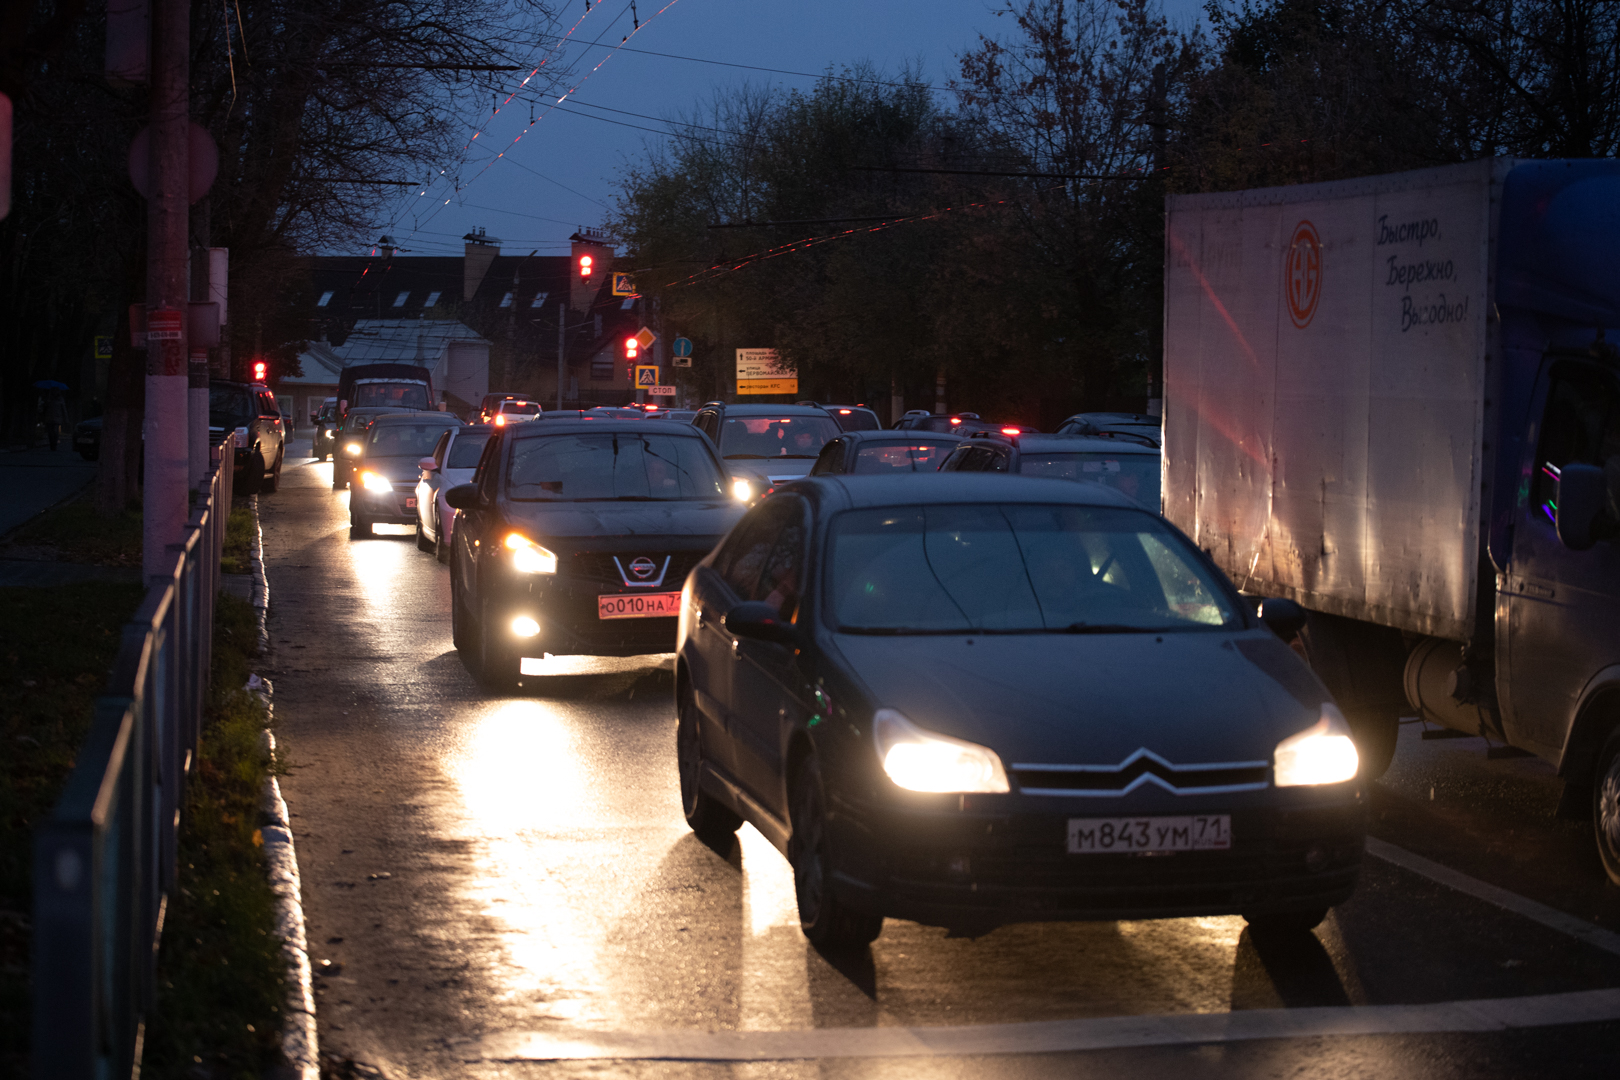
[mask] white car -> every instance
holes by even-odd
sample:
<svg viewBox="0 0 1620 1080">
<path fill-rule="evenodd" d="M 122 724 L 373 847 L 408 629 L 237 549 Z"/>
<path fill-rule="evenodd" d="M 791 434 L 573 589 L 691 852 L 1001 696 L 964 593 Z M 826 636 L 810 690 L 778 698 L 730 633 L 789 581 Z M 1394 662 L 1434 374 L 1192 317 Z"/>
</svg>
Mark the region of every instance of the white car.
<svg viewBox="0 0 1620 1080">
<path fill-rule="evenodd" d="M 421 475 L 416 486 L 416 502 L 418 518 L 417 545 L 421 550 L 434 552 L 440 562 L 448 562 L 455 511 L 444 501 L 444 491 L 470 481 L 493 429 L 491 425 L 476 425 L 450 429 L 439 440 L 431 457 L 425 457 L 420 460 Z"/>
</svg>

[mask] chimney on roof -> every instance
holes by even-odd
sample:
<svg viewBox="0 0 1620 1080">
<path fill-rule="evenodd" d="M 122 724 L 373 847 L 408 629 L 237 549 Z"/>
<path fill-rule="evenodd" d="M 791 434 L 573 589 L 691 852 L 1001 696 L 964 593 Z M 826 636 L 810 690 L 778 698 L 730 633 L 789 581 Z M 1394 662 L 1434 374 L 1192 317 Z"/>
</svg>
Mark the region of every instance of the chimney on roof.
<svg viewBox="0 0 1620 1080">
<path fill-rule="evenodd" d="M 487 237 L 485 229 L 480 226 L 464 236 L 464 301 L 472 300 L 495 257 L 500 253 L 499 239 Z"/>
<path fill-rule="evenodd" d="M 382 235 L 377 242 L 380 255 L 384 258 L 392 258 L 399 250 L 396 240 L 392 236 L 386 235 Z"/>
</svg>

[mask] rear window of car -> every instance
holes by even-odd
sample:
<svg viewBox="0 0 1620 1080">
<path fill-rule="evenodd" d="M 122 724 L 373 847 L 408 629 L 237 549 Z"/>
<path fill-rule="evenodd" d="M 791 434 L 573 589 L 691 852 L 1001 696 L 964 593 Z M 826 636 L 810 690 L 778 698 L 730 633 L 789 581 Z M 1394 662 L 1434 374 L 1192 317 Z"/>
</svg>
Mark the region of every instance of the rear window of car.
<svg viewBox="0 0 1620 1080">
<path fill-rule="evenodd" d="M 501 404 L 498 411 L 504 414 L 533 416 L 538 415 L 542 412 L 540 404 L 529 402 L 513 402 L 509 401 Z"/>
<path fill-rule="evenodd" d="M 829 408 L 829 412 L 833 415 L 841 430 L 846 432 L 853 431 L 881 430 L 881 425 L 874 414 L 864 409 L 849 409 Z"/>
<path fill-rule="evenodd" d="M 423 422 L 408 424 L 380 424 L 372 426 L 366 452 L 368 457 L 420 457 L 432 455 L 439 438 L 444 434 L 447 424 Z"/>
<path fill-rule="evenodd" d="M 258 415 L 253 395 L 241 388 L 231 387 L 211 387 L 209 391 L 209 408 L 210 424 L 214 426 L 243 426 Z"/>
<path fill-rule="evenodd" d="M 829 608 L 840 631 L 859 633 L 918 633 L 1160 632 L 1241 625 L 1241 619 L 1222 588 L 1186 544 L 1155 515 L 1125 508 L 1024 504 L 935 505 L 847 511 L 833 519 L 830 536 Z"/>
<path fill-rule="evenodd" d="M 351 391 L 350 407 L 381 407 L 426 410 L 430 408 L 427 388 L 424 384 L 412 382 L 395 383 L 391 382 L 358 382 Z"/>
<path fill-rule="evenodd" d="M 467 469 L 476 468 L 484 447 L 490 437 L 488 432 L 478 432 L 458 436 L 452 444 L 444 469 Z"/>
<path fill-rule="evenodd" d="M 922 439 L 901 443 L 889 443 L 861 446 L 857 452 L 852 472 L 856 474 L 883 474 L 897 472 L 934 472 L 957 443 L 951 442 L 934 442 Z"/>
<path fill-rule="evenodd" d="M 652 500 L 708 499 L 724 496 L 723 479 L 704 441 L 699 437 L 661 433 L 581 432 L 520 439 L 513 444 L 507 472 L 507 496 L 517 501 Z"/>
<path fill-rule="evenodd" d="M 1049 453 L 1026 453 L 1020 456 L 1019 471 L 1022 475 L 1046 478 L 1097 482 L 1113 488 L 1130 497 L 1145 507 L 1157 511 L 1160 507 L 1161 470 L 1159 457 L 1155 454 L 1111 454 L 1104 452 Z"/>
<path fill-rule="evenodd" d="M 841 433 L 837 424 L 828 416 L 787 416 L 727 417 L 721 429 L 720 450 L 723 457 L 732 458 L 817 457 L 822 447 Z"/>
</svg>

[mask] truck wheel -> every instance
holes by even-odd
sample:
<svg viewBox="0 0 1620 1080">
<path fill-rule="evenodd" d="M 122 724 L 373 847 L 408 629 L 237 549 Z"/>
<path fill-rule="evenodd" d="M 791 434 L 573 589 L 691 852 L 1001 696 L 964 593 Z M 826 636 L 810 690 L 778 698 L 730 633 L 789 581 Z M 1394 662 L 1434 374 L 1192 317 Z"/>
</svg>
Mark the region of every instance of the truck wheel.
<svg viewBox="0 0 1620 1080">
<path fill-rule="evenodd" d="M 1349 723 L 1361 762 L 1361 777 L 1370 781 L 1384 774 L 1393 759 L 1401 716 L 1407 707 L 1402 679 L 1406 656 L 1399 631 L 1311 611 L 1306 626 L 1291 647 L 1301 654 L 1334 697 Z"/>
<path fill-rule="evenodd" d="M 1617 727 L 1608 737 L 1598 757 L 1593 787 L 1593 820 L 1595 837 L 1604 868 L 1612 883 L 1620 886 L 1620 727 Z"/>
</svg>

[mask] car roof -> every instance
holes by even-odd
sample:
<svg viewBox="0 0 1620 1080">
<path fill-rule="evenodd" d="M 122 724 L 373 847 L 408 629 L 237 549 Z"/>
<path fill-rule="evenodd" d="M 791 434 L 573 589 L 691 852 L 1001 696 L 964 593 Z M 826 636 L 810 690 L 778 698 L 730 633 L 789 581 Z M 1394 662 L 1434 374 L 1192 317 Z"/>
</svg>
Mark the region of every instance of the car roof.
<svg viewBox="0 0 1620 1080">
<path fill-rule="evenodd" d="M 704 438 L 698 429 L 689 425 L 676 424 L 649 430 L 643 418 L 629 418 L 607 417 L 595 419 L 574 417 L 564 418 L 559 417 L 544 424 L 527 423 L 502 428 L 508 439 L 527 439 L 571 432 L 616 433 L 644 434 L 651 430 L 655 433 L 680 437 Z"/>
<path fill-rule="evenodd" d="M 1159 456 L 1160 449 L 1143 444 L 1077 434 L 1053 434 L 1018 435 L 1016 444 L 1021 453 L 1036 452 L 1094 452 Z M 994 438 L 979 440 L 987 443 L 1004 441 Z"/>
<path fill-rule="evenodd" d="M 379 415 L 373 426 L 389 426 L 390 422 L 407 423 L 421 423 L 442 418 L 444 427 L 462 427 L 462 422 L 454 414 L 437 412 L 436 410 L 423 410 L 415 412 L 392 412 Z"/>
<path fill-rule="evenodd" d="M 857 442 L 909 443 L 919 440 L 940 440 L 959 443 L 968 441 L 967 438 L 952 431 L 942 432 L 914 429 L 884 429 L 880 430 L 858 431 L 845 432 L 842 437 Z"/>
<path fill-rule="evenodd" d="M 907 473 L 895 476 L 871 475 L 852 476 L 831 474 L 806 477 L 778 485 L 778 493 L 797 492 L 810 496 L 830 509 L 968 503 L 1072 504 L 1128 508 L 1146 512 L 1141 504 L 1113 488 L 1090 482 L 1064 482 L 1000 473 Z"/>
<path fill-rule="evenodd" d="M 818 406 L 750 404 L 726 404 L 722 406 L 726 415 L 755 416 L 766 415 L 799 416 L 815 416 L 831 419 L 825 408 Z"/>
</svg>

